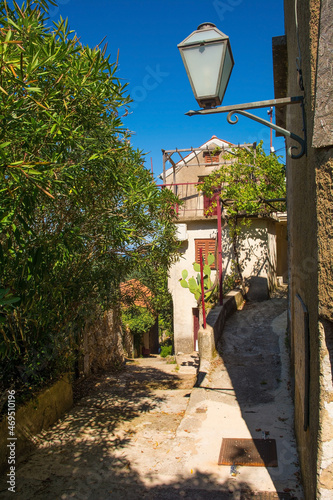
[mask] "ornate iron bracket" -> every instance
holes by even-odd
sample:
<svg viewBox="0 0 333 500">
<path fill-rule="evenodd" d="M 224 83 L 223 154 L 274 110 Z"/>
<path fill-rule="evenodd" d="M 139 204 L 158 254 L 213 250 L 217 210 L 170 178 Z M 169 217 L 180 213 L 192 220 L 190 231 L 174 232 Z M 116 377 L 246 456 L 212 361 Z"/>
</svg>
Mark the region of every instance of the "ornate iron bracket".
<svg viewBox="0 0 333 500">
<path fill-rule="evenodd" d="M 287 151 L 289 156 L 293 159 L 301 158 L 306 152 L 307 147 L 306 140 L 305 122 L 304 101 L 302 96 L 297 96 L 271 100 L 235 105 L 212 108 L 195 111 L 190 111 L 185 114 L 190 116 L 200 114 L 199 115 L 220 113 L 228 112 L 227 121 L 231 124 L 236 124 L 238 121 L 237 113 L 249 118 L 278 132 L 284 136 L 294 140 L 300 145 L 301 149 L 297 154 L 293 154 L 293 150 L 298 148 L 298 146 L 290 146 Z M 274 106 L 283 106 L 298 103 L 302 106 L 302 111 L 304 139 L 297 135 L 262 118 L 245 111 L 248 109 L 255 109 Z M 231 118 L 235 115 L 234 119 Z"/>
</svg>

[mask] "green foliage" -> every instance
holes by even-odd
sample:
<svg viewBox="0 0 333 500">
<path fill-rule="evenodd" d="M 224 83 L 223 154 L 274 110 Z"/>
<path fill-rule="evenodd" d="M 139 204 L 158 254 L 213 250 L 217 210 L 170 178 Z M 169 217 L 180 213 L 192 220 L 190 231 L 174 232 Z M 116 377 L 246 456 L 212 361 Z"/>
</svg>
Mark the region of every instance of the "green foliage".
<svg viewBox="0 0 333 500">
<path fill-rule="evenodd" d="M 198 186 L 198 189 L 203 191 L 208 196 L 212 196 L 219 188 L 221 201 L 226 214 L 229 219 L 235 216 L 239 217 L 258 214 L 267 215 L 275 211 L 285 211 L 285 202 L 274 203 L 275 209 L 264 201 L 268 199 L 285 198 L 286 194 L 285 172 L 284 167 L 279 161 L 279 157 L 273 153 L 266 155 L 263 149 L 261 141 L 254 150 L 242 148 L 234 148 L 231 153 L 224 154 L 222 159 L 226 160 L 226 164 L 212 173 L 204 178 L 204 184 Z"/>
<path fill-rule="evenodd" d="M 155 319 L 152 313 L 146 308 L 134 305 L 122 311 L 122 319 L 123 321 L 133 334 L 142 335 L 146 332 L 148 332 L 155 322 Z"/>
<path fill-rule="evenodd" d="M 237 265 L 236 263 L 233 259 L 231 262 L 231 272 L 227 275 L 225 277 L 223 281 L 223 293 L 224 295 L 228 293 L 230 291 L 236 288 L 239 288 L 241 284 L 240 281 L 239 275 L 237 272 Z"/>
<path fill-rule="evenodd" d="M 143 261 L 138 261 L 136 266 L 129 276 L 129 279 L 133 278 L 138 280 L 151 291 L 151 296 L 145 298 L 151 311 L 153 311 L 158 320 L 160 336 L 173 338 L 173 306 L 172 297 L 168 289 L 168 269 L 171 261 L 175 259 L 177 255 L 175 252 L 180 243 L 174 242 L 169 238 L 169 261 L 161 262 L 161 259 L 158 260 L 157 255 L 152 253 Z"/>
<path fill-rule="evenodd" d="M 160 356 L 164 358 L 172 355 L 172 351 L 173 349 L 172 345 L 163 345 L 165 346 L 161 346 L 161 349 Z"/>
<path fill-rule="evenodd" d="M 10 10 L 6 2 L 0 0 L 0 52 L 1 64 L 0 83 L 1 121 L 0 144 L 0 327 L 0 386 L 5 387 L 14 380 L 32 382 L 65 370 L 72 370 L 80 345 L 81 333 L 87 318 L 96 310 L 106 310 L 118 297 L 118 284 L 135 268 L 150 262 L 167 269 L 177 246 L 172 207 L 176 199 L 169 189 L 161 191 L 152 181 L 150 173 L 144 166 L 144 155 L 130 146 L 130 138 L 123 125 L 120 116 L 130 102 L 125 86 L 116 76 L 117 66 L 106 54 L 106 49 L 84 47 L 63 19 L 49 27 L 45 22 L 48 2 L 27 0 L 20 8 L 16 4 Z M 41 363 L 35 352 L 44 353 Z"/>
<path fill-rule="evenodd" d="M 125 328 L 128 328 L 133 335 L 134 339 L 134 345 L 138 352 L 140 351 L 140 347 L 142 343 L 142 337 L 144 333 L 148 332 L 155 323 L 156 319 L 152 313 L 149 309 L 133 305 L 129 307 L 122 310 L 122 321 Z"/>
<path fill-rule="evenodd" d="M 208 254 L 207 259 L 208 263 L 203 266 L 203 275 L 204 290 L 205 304 L 213 304 L 216 302 L 217 294 L 217 285 L 213 284 L 211 277 L 211 266 L 214 262 L 215 258 L 212 254 Z M 190 277 L 187 281 L 188 273 L 187 269 L 182 271 L 182 277 L 179 281 L 181 286 L 188 289 L 194 295 L 196 300 L 199 301 L 201 297 L 201 285 L 200 264 L 194 262 L 193 267 L 194 271 L 198 272 L 196 278 Z"/>
<path fill-rule="evenodd" d="M 249 216 L 267 216 L 273 212 L 286 210 L 286 202 L 278 202 L 270 203 L 265 200 L 286 198 L 285 168 L 279 161 L 279 157 L 273 153 L 266 155 L 263 149 L 261 141 L 255 149 L 236 148 L 221 157 L 227 162 L 204 179 L 204 183 L 197 188 L 210 198 L 218 190 L 223 209 L 223 215 L 228 224 L 235 254 L 235 269 L 241 280 L 242 276 L 238 253 L 238 239 L 242 226 L 250 224 Z M 216 204 L 216 200 L 209 209 L 211 212 Z"/>
</svg>

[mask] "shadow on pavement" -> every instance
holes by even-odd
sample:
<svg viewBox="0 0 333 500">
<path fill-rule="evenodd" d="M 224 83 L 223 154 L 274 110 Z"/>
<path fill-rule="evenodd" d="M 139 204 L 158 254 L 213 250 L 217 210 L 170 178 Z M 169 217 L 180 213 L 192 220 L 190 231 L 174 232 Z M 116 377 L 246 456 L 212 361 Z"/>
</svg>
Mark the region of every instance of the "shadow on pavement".
<svg viewBox="0 0 333 500">
<path fill-rule="evenodd" d="M 282 298 L 259 302 L 247 302 L 242 310 L 237 312 L 227 320 L 218 348 L 219 357 L 213 370 L 213 382 L 205 373 L 201 374 L 200 388 L 205 389 L 207 394 L 213 393 L 210 399 L 220 400 L 230 405 L 237 404 L 240 409 L 242 419 L 245 423 L 251 439 L 275 439 L 278 453 L 278 467 L 267 467 L 268 472 L 277 491 L 284 491 L 279 498 L 286 494 L 291 498 L 297 494 L 300 483 L 296 446 L 293 431 L 293 405 L 290 391 L 288 355 L 284 348 L 286 325 L 281 319 L 287 308 L 287 300 Z M 233 438 L 244 438 L 241 428 L 235 425 Z"/>
<path fill-rule="evenodd" d="M 71 499 L 80 500 L 135 500 L 139 499 L 162 500 L 184 499 L 199 500 L 226 500 L 234 497 L 240 500 L 261 500 L 246 482 L 238 482 L 236 494 L 232 480 L 226 482 L 222 485 L 216 483 L 214 477 L 209 474 L 194 473 L 190 476 L 179 474 L 177 480 L 170 483 L 148 486 L 146 481 L 154 481 L 154 471 L 145 476 L 145 483 L 139 472 L 127 461 L 126 457 L 119 457 L 110 451 L 110 447 L 115 448 L 113 443 L 106 446 L 102 443 L 97 444 L 88 440 L 74 447 L 69 443 L 53 443 L 49 448 L 42 450 L 32 456 L 18 477 L 16 493 L 15 497 L 21 500 L 33 500 L 56 499 L 67 500 Z M 274 499 L 290 499 L 289 495 L 265 497 L 265 500 Z M 1 492 L 1 499 L 13 498 L 13 494 Z"/>
<path fill-rule="evenodd" d="M 17 467 L 15 499 L 23 500 L 68 499 L 87 500 L 131 500 L 144 499 L 169 500 L 186 498 L 210 500 L 236 498 L 240 500 L 261 499 L 245 481 L 237 481 L 237 492 L 232 478 L 221 483 L 213 475 L 185 469 L 173 446 L 173 437 L 183 417 L 188 399 L 188 391 L 193 387 L 193 377 L 181 377 L 174 373 L 164 371 L 154 366 L 143 366 L 132 364 L 119 374 L 107 374 L 95 377 L 88 392 L 81 397 L 68 415 L 51 429 L 39 436 L 37 449 Z M 143 426 L 136 425 L 146 414 L 154 418 L 147 427 L 154 429 L 154 424 L 167 431 L 166 444 L 162 442 L 155 453 L 159 461 L 158 468 L 152 452 L 155 448 L 148 436 L 145 440 Z M 0 484 L 0 495 L 3 500 L 13 498 L 13 493 L 7 492 L 6 477 Z M 179 398 L 172 406 L 173 410 L 167 411 L 168 397 Z M 291 498 L 288 494 L 277 496 L 264 496 L 265 500 Z M 242 400 L 242 389 L 238 384 L 242 378 L 237 377 L 235 388 Z M 135 447 L 138 454 L 129 459 L 130 453 Z M 149 459 L 146 463 L 139 460 L 146 454 Z"/>
</svg>

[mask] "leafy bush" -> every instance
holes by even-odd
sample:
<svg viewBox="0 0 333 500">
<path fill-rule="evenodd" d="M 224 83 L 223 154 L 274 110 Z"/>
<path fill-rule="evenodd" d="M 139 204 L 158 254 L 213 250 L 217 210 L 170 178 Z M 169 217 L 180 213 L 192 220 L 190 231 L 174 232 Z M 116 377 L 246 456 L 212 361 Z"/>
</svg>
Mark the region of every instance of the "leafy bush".
<svg viewBox="0 0 333 500">
<path fill-rule="evenodd" d="M 208 197 L 212 197 L 218 190 L 220 200 L 223 204 L 224 218 L 228 225 L 230 236 L 232 240 L 232 248 L 234 255 L 235 269 L 243 286 L 242 268 L 239 260 L 240 246 L 239 236 L 242 228 L 250 223 L 248 216 L 266 216 L 272 213 L 286 210 L 286 190 L 285 167 L 280 162 L 281 156 L 276 156 L 274 152 L 267 155 L 263 149 L 263 141 L 260 141 L 255 148 L 235 148 L 230 152 L 224 153 L 220 158 L 227 161 L 221 167 L 204 178 L 203 184 L 198 185 L 197 189 Z M 217 204 L 217 197 L 210 207 L 211 212 Z M 273 199 L 281 199 L 277 202 L 269 202 Z"/>
<path fill-rule="evenodd" d="M 122 311 L 122 321 L 124 325 L 128 328 L 133 335 L 134 339 L 134 346 L 139 353 L 142 343 L 142 338 L 144 333 L 148 332 L 155 323 L 156 320 L 152 313 L 146 308 L 133 305 L 127 308 Z"/>
<path fill-rule="evenodd" d="M 118 285 L 140 261 L 141 266 L 150 259 L 158 266 L 167 267 L 175 245 L 172 203 L 174 197 L 170 190 L 160 190 L 152 181 L 150 172 L 145 168 L 143 153 L 130 147 L 130 138 L 121 121 L 120 115 L 130 103 L 126 87 L 116 76 L 117 65 L 111 61 L 104 48 L 83 46 L 64 20 L 49 26 L 47 19 L 47 0 L 27 0 L 21 6 L 0 0 L 1 106 L 2 125 L 0 151 L 0 391 L 14 383 L 18 386 L 42 384 L 63 371 L 73 370 L 80 348 L 82 331 L 87 320 L 94 312 L 107 310 L 118 298 Z"/>
<path fill-rule="evenodd" d="M 171 355 L 172 353 L 173 348 L 172 345 L 163 345 L 165 346 L 161 346 L 161 349 L 160 356 L 164 358 Z"/>
</svg>

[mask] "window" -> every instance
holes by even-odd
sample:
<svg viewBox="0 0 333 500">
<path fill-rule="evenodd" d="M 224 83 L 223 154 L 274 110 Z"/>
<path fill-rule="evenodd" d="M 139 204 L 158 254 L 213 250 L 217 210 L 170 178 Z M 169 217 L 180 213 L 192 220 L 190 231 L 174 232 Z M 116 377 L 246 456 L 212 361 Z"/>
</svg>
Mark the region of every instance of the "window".
<svg viewBox="0 0 333 500">
<path fill-rule="evenodd" d="M 218 163 L 219 161 L 220 153 L 216 153 L 214 154 L 213 152 L 206 151 L 203 153 L 203 157 L 204 159 L 206 164 Z"/>
<path fill-rule="evenodd" d="M 217 195 L 218 194 L 215 194 L 211 197 L 206 197 L 208 196 L 204 195 L 204 214 L 206 217 L 215 216 L 217 215 L 217 205 L 215 205 L 209 213 L 206 213 L 209 208 L 211 207 L 212 203 L 216 201 Z"/>
<path fill-rule="evenodd" d="M 200 249 L 202 249 L 205 264 L 207 264 L 207 257 L 209 253 L 215 256 L 215 248 L 216 240 L 214 239 L 195 239 L 195 262 L 200 263 Z M 212 269 L 216 269 L 215 262 L 210 266 L 211 268 Z"/>
<path fill-rule="evenodd" d="M 208 196 L 204 195 L 203 203 L 204 201 L 204 215 L 207 217 L 212 216 L 216 216 L 217 214 L 217 207 L 216 200 L 218 199 L 220 191 L 220 189 L 216 189 L 212 197 L 206 197 Z M 215 202 L 215 206 L 212 209 L 207 215 L 206 212 L 209 208 L 210 208 L 213 203 L 214 202 Z"/>
</svg>

